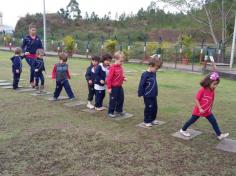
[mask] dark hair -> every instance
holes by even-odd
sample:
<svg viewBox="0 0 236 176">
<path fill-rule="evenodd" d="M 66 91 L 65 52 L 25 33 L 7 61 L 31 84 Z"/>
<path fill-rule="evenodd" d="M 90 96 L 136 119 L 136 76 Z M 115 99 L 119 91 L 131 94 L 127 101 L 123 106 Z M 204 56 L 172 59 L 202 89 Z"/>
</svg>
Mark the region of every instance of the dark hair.
<svg viewBox="0 0 236 176">
<path fill-rule="evenodd" d="M 92 56 L 91 60 L 94 61 L 100 62 L 98 61 L 100 61 L 100 57 L 98 56 Z"/>
<path fill-rule="evenodd" d="M 161 68 L 163 63 L 163 61 L 161 59 L 157 58 L 153 58 L 149 61 L 148 65 L 152 67 L 156 67 Z"/>
<path fill-rule="evenodd" d="M 20 55 L 22 53 L 22 49 L 20 47 L 16 47 L 14 51 L 14 52 L 16 55 Z"/>
<path fill-rule="evenodd" d="M 107 60 L 111 61 L 112 59 L 112 55 L 108 54 L 104 54 L 101 59 L 100 61 L 103 62 Z"/>
<path fill-rule="evenodd" d="M 36 28 L 36 25 L 32 23 L 29 25 L 29 30 L 33 28 L 37 29 Z"/>
<path fill-rule="evenodd" d="M 213 76 L 211 75 L 215 73 L 211 73 L 207 75 L 200 83 L 201 86 L 205 88 L 210 87 L 210 84 L 211 86 L 212 82 L 217 81 L 217 84 L 221 83 L 220 82 L 220 78 L 218 77 L 215 79 L 210 78 Z"/>
<path fill-rule="evenodd" d="M 65 52 L 61 52 L 60 54 L 59 52 L 59 60 L 62 60 L 63 62 L 67 62 L 68 58 L 68 56 Z"/>
</svg>

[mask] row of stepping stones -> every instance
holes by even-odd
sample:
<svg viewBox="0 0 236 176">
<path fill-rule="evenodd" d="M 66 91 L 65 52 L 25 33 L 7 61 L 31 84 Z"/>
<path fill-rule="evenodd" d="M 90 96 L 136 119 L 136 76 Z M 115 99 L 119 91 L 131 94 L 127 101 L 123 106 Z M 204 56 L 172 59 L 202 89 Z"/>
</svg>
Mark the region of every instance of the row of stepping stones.
<svg viewBox="0 0 236 176">
<path fill-rule="evenodd" d="M 64 102 L 64 106 L 81 110 L 83 112 L 91 113 L 92 114 L 96 113 L 98 112 L 94 109 L 89 109 L 85 108 L 86 104 L 86 102 L 82 101 L 72 101 L 68 102 L 69 98 L 64 96 L 61 96 L 56 100 Z M 227 138 L 220 141 L 220 142 L 216 147 L 216 149 L 222 150 L 224 151 L 236 153 L 236 140 Z M 28 88 L 24 88 L 23 86 L 19 86 L 19 89 L 16 91 L 19 93 L 29 93 L 34 96 L 47 96 L 46 100 L 51 101 L 56 101 L 51 97 L 47 97 L 53 93 L 49 92 L 36 93 L 36 89 Z M 173 137 L 179 138 L 185 140 L 190 140 L 202 134 L 202 132 L 196 130 L 190 129 L 188 129 L 188 132 L 191 133 L 191 137 L 186 137 L 182 135 L 178 132 L 172 134 Z M 12 89 L 12 83 L 11 83 L 6 80 L 0 80 L 0 87 L 6 89 Z M 151 129 L 165 124 L 166 123 L 162 121 L 158 121 L 158 125 L 154 125 L 153 127 L 146 127 L 144 123 L 143 122 L 135 126 L 147 129 Z M 123 116 L 119 116 L 115 118 L 111 118 L 115 120 L 120 120 L 127 119 L 133 117 L 133 115 L 129 113 L 127 113 Z"/>
</svg>

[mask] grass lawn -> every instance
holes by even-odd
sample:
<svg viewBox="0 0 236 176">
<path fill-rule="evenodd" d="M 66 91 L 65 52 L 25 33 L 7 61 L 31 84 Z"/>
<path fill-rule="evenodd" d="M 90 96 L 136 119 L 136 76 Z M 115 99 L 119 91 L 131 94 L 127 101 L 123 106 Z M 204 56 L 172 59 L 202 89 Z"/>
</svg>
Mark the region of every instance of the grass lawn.
<svg viewBox="0 0 236 176">
<path fill-rule="evenodd" d="M 28 94 L 19 94 L 11 90 L 0 89 L 0 175 L 7 176 L 46 176 L 50 175 L 61 176 L 125 176 L 155 176 L 159 175 L 176 176 L 226 175 L 231 176 L 236 174 L 236 154 L 216 150 L 215 147 L 219 142 L 216 138 L 212 129 L 207 120 L 203 119 L 191 127 L 204 133 L 191 141 L 185 141 L 172 137 L 171 134 L 179 130 L 184 122 L 190 116 L 194 103 L 193 99 L 196 92 L 199 88 L 199 82 L 203 75 L 165 70 L 158 72 L 159 95 L 158 99 L 159 107 L 158 119 L 167 122 L 165 125 L 148 130 L 136 127 L 137 124 L 143 121 L 143 100 L 136 95 L 138 85 L 141 73 L 146 69 L 145 65 L 126 64 L 125 68 L 128 81 L 124 84 L 125 94 L 125 111 L 135 114 L 133 118 L 120 121 L 114 121 L 106 117 L 106 112 L 100 112 L 95 114 L 90 114 L 66 107 L 60 102 L 49 102 L 43 97 L 34 97 Z M 236 115 L 236 81 L 222 79 L 217 89 L 214 111 L 223 132 L 229 132 L 231 138 L 236 138 Z M 69 59 L 70 72 L 80 76 L 73 76 L 70 82 L 77 98 L 85 101 L 87 97 L 87 87 L 84 74 L 89 61 L 77 59 Z M 10 53 L 0 51 L 0 79 L 11 79 L 11 72 Z M 53 66 L 59 59 L 50 57 L 45 59 L 47 75 L 50 75 Z M 48 77 L 46 81 L 46 89 L 53 92 L 56 84 Z M 28 65 L 23 60 L 24 68 L 22 79 L 28 79 Z M 28 81 L 21 81 L 21 85 L 28 86 Z M 108 102 L 108 95 L 105 96 L 105 106 Z"/>
</svg>

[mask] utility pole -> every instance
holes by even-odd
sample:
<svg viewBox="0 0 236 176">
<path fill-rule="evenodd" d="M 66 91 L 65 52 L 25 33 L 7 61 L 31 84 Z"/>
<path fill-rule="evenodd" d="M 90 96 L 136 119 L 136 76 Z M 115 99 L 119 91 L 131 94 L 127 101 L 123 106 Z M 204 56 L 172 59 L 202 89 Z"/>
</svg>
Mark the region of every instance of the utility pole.
<svg viewBox="0 0 236 176">
<path fill-rule="evenodd" d="M 231 57 L 230 62 L 230 68 L 233 68 L 234 58 L 235 49 L 236 35 L 236 14 L 235 12 L 235 16 L 234 31 L 232 43 Z"/>
<path fill-rule="evenodd" d="M 44 35 L 44 49 L 46 52 L 47 48 L 47 43 L 46 30 L 46 15 L 45 4 L 45 0 L 43 0 L 43 21 Z"/>
</svg>

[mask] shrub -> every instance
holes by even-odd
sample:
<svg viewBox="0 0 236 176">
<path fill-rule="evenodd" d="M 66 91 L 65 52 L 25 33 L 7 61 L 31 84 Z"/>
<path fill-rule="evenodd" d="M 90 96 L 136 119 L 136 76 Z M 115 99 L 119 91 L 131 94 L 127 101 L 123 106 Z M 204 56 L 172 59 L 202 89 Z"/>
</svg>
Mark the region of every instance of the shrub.
<svg viewBox="0 0 236 176">
<path fill-rule="evenodd" d="M 75 39 L 71 36 L 69 35 L 67 36 L 63 39 L 65 48 L 65 51 L 69 53 L 69 52 L 73 52 L 74 51 L 75 43 Z"/>
<path fill-rule="evenodd" d="M 113 40 L 109 39 L 111 40 L 106 40 L 105 43 L 105 49 L 109 51 L 113 56 L 116 50 L 116 46 L 118 45 L 118 41 L 117 40 Z"/>
</svg>

